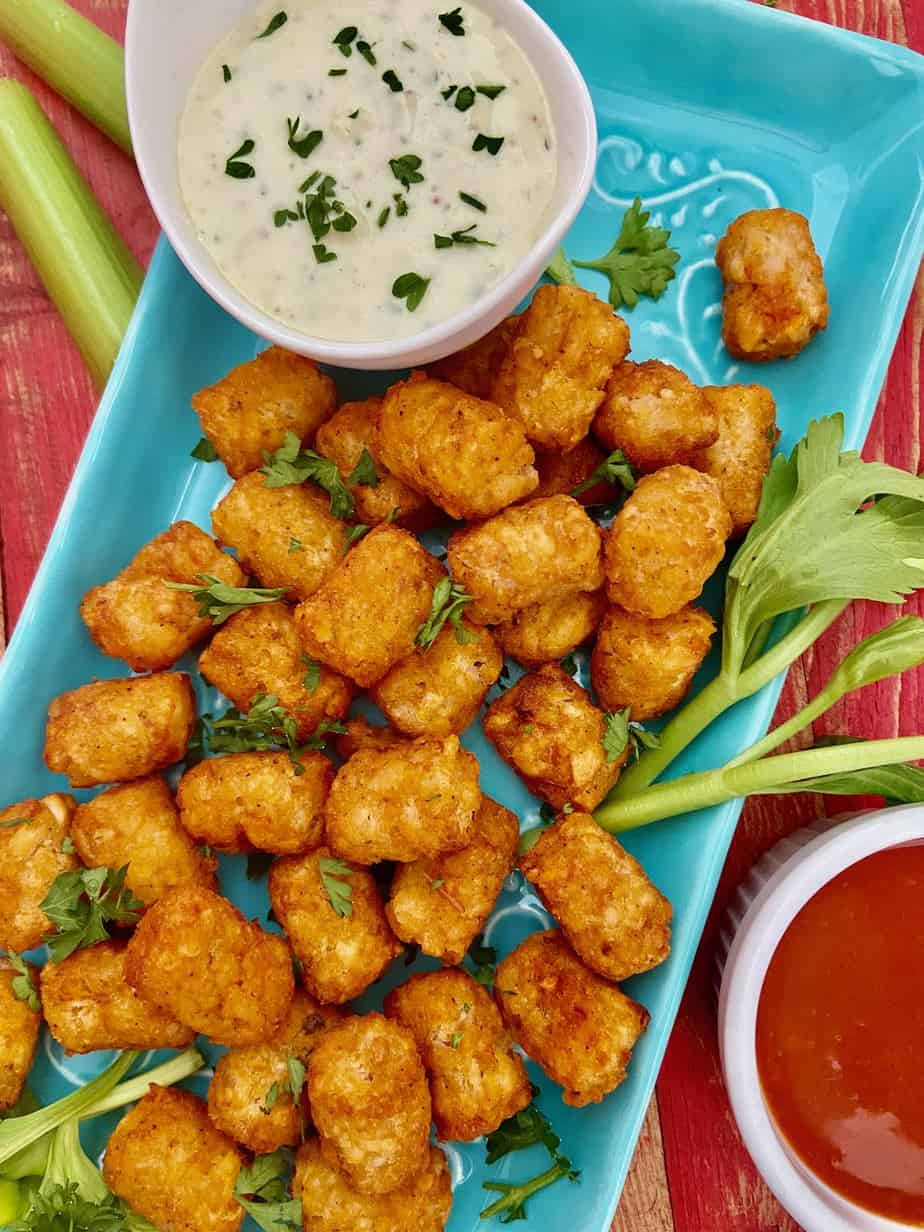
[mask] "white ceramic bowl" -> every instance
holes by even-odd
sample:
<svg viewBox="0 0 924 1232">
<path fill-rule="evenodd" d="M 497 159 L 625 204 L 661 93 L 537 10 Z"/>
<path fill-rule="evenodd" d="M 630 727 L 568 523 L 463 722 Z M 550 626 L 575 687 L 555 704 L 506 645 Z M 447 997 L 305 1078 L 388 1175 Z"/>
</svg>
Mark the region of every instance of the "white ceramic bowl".
<svg viewBox="0 0 924 1232">
<path fill-rule="evenodd" d="M 887 848 L 924 841 L 924 807 L 907 805 L 854 816 L 840 823 L 816 824 L 783 840 L 760 860 L 736 894 L 720 943 L 719 1041 L 725 1080 L 735 1118 L 745 1144 L 758 1169 L 782 1205 L 809 1232 L 908 1232 L 909 1225 L 881 1217 L 850 1203 L 818 1179 L 802 1163 L 777 1130 L 763 1098 L 757 1067 L 755 1037 L 758 1003 L 769 963 L 785 931 L 806 902 L 836 875 L 865 857 Z"/>
<path fill-rule="evenodd" d="M 554 33 L 523 0 L 477 0 L 481 8 L 499 19 L 531 60 L 546 90 L 558 141 L 558 184 L 550 209 L 550 224 L 528 253 L 510 273 L 474 304 L 416 335 L 393 342 L 343 343 L 313 337 L 290 328 L 256 307 L 227 280 L 199 240 L 185 209 L 179 183 L 176 149 L 178 126 L 190 84 L 207 53 L 240 17 L 255 7 L 254 0 L 129 0 L 126 37 L 126 73 L 129 116 L 136 160 L 152 207 L 178 256 L 201 286 L 232 315 L 260 335 L 281 346 L 337 366 L 370 369 L 392 369 L 423 365 L 476 341 L 507 316 L 538 279 L 583 204 L 592 183 L 596 152 L 596 123 L 588 89 L 572 58 Z"/>
</svg>

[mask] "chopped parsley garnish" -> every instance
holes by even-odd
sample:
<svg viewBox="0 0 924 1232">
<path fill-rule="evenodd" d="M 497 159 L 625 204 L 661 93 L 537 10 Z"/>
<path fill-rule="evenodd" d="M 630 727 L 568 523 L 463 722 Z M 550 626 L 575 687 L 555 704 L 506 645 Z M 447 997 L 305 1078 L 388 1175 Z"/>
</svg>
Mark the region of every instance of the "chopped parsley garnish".
<svg viewBox="0 0 924 1232">
<path fill-rule="evenodd" d="M 413 184 L 423 182 L 424 177 L 420 172 L 422 161 L 418 155 L 408 154 L 399 157 L 390 159 L 389 165 L 395 178 L 402 184 L 404 188 L 408 188 Z"/>
<path fill-rule="evenodd" d="M 475 86 L 476 92 L 492 100 L 496 99 L 507 87 L 504 85 L 481 84 Z"/>
<path fill-rule="evenodd" d="M 464 645 L 478 639 L 479 635 L 462 624 L 462 615 L 465 608 L 472 602 L 472 598 L 461 587 L 454 585 L 449 577 L 443 577 L 434 588 L 430 614 L 418 631 L 415 641 L 417 646 L 425 651 L 430 648 L 448 619 L 454 629 L 457 642 Z"/>
<path fill-rule="evenodd" d="M 61 846 L 61 851 L 65 854 L 75 854 L 76 848 L 70 836 L 65 836 L 62 841 Z"/>
<path fill-rule="evenodd" d="M 454 106 L 458 111 L 464 112 L 471 108 L 475 102 L 475 92 L 470 86 L 464 86 L 457 91 L 454 101 Z"/>
<path fill-rule="evenodd" d="M 348 26 L 341 29 L 335 36 L 332 41 L 346 58 L 352 56 L 352 47 L 351 45 L 356 38 L 358 33 L 357 27 L 353 26 Z"/>
<path fill-rule="evenodd" d="M 467 957 L 471 965 L 470 973 L 477 983 L 489 987 L 493 984 L 496 972 L 497 958 L 497 952 L 494 947 L 485 945 L 484 940 L 484 934 L 478 934 L 468 950 Z"/>
<path fill-rule="evenodd" d="M 225 174 L 233 178 L 242 180 L 254 178 L 256 174 L 253 165 L 243 160 L 255 150 L 255 142 L 248 138 L 241 145 L 226 161 Z"/>
<path fill-rule="evenodd" d="M 344 724 L 338 721 L 322 720 L 318 725 L 314 733 L 305 744 L 305 748 L 317 751 L 325 750 L 328 742 L 326 738 L 328 733 L 343 735 L 347 734 L 347 729 Z"/>
<path fill-rule="evenodd" d="M 614 450 L 593 472 L 588 479 L 575 487 L 571 492 L 571 497 L 577 497 L 601 482 L 613 485 L 620 483 L 626 492 L 632 492 L 636 485 L 635 476 L 630 462 L 621 450 Z"/>
<path fill-rule="evenodd" d="M 390 214 L 390 207 L 385 206 L 380 212 L 377 218 L 377 225 L 381 230 L 386 224 Z"/>
<path fill-rule="evenodd" d="M 110 938 L 108 924 L 136 924 L 144 904 L 124 885 L 128 868 L 126 864 L 117 870 L 109 867 L 83 868 L 66 871 L 56 877 L 40 907 L 57 931 L 46 938 L 51 961 L 60 962 L 79 949 Z"/>
<path fill-rule="evenodd" d="M 358 462 L 348 477 L 347 483 L 372 487 L 373 489 L 378 486 L 379 480 L 374 460 L 368 449 L 363 448 Z"/>
<path fill-rule="evenodd" d="M 285 226 L 290 222 L 298 222 L 301 216 L 298 212 L 286 208 L 277 210 L 273 214 L 275 227 L 278 228 Z"/>
<path fill-rule="evenodd" d="M 662 228 L 649 225 L 650 212 L 642 210 L 641 198 L 637 198 L 625 212 L 619 234 L 610 250 L 601 257 L 588 261 L 573 260 L 573 265 L 602 273 L 610 280 L 609 302 L 617 309 L 623 305 L 634 307 L 642 295 L 658 300 L 675 274 L 674 267 L 680 259 L 679 252 L 667 246 L 672 232 Z"/>
<path fill-rule="evenodd" d="M 358 524 L 351 527 L 346 537 L 342 554 L 346 555 L 350 548 L 370 531 L 371 527 L 366 524 Z"/>
<path fill-rule="evenodd" d="M 353 915 L 352 885 L 349 879 L 354 871 L 341 860 L 323 856 L 319 860 L 319 869 L 322 885 L 331 907 L 340 918 L 349 917 Z"/>
<path fill-rule="evenodd" d="M 358 108 L 348 114 L 348 118 L 355 119 L 359 114 L 359 110 Z"/>
<path fill-rule="evenodd" d="M 223 64 L 222 67 L 223 80 L 226 84 L 232 81 L 232 73 L 230 68 L 227 64 Z"/>
<path fill-rule="evenodd" d="M 300 441 L 296 434 L 288 432 L 283 445 L 271 454 L 264 453 L 266 464 L 260 469 L 265 478 L 264 486 L 272 488 L 304 483 L 311 480 L 329 494 L 330 501 L 330 511 L 337 518 L 344 519 L 352 517 L 354 512 L 353 499 L 335 463 L 311 450 L 302 450 Z"/>
<path fill-rule="evenodd" d="M 486 1138 L 486 1164 L 490 1166 L 508 1154 L 542 1144 L 553 1158 L 560 1145 L 560 1139 L 545 1116 L 534 1103 L 507 1119 Z"/>
<path fill-rule="evenodd" d="M 576 1181 L 580 1174 L 559 1150 L 560 1140 L 547 1119 L 535 1105 L 531 1105 L 508 1119 L 486 1139 L 486 1162 L 491 1165 L 508 1154 L 536 1145 L 544 1145 L 552 1162 L 546 1171 L 525 1182 L 483 1182 L 483 1189 L 503 1195 L 480 1213 L 483 1220 L 499 1215 L 501 1224 L 527 1219 L 526 1202 L 534 1194 L 563 1178 Z"/>
<path fill-rule="evenodd" d="M 450 1047 L 455 1050 L 457 1050 L 461 1044 L 464 1034 L 464 1033 L 460 1031 L 452 1034 L 450 1041 Z"/>
<path fill-rule="evenodd" d="M 443 98 L 448 101 L 459 87 L 455 84 L 451 84 L 441 92 Z"/>
<path fill-rule="evenodd" d="M 275 601 L 283 597 L 288 591 L 287 587 L 274 589 L 239 587 L 232 586 L 211 575 L 196 574 L 197 583 L 181 583 L 165 581 L 164 585 L 171 590 L 190 593 L 200 605 L 199 617 L 209 617 L 215 626 L 222 624 L 231 616 L 246 608 Z"/>
<path fill-rule="evenodd" d="M 323 140 L 323 130 L 312 130 L 300 138 L 297 133 L 301 125 L 301 120 L 300 116 L 293 119 L 287 117 L 288 137 L 288 147 L 299 157 L 306 160 Z"/>
<path fill-rule="evenodd" d="M 191 457 L 204 462 L 213 462 L 217 460 L 219 455 L 211 441 L 204 437 L 202 437 L 190 453 Z"/>
<path fill-rule="evenodd" d="M 304 550 L 304 545 L 298 538 L 290 537 L 288 552 L 290 554 L 295 552 Z"/>
<path fill-rule="evenodd" d="M 234 1186 L 234 1198 L 265 1232 L 302 1232 L 302 1204 L 300 1199 L 292 1199 L 289 1195 L 286 1178 L 289 1168 L 288 1156 L 285 1151 L 280 1149 L 269 1155 L 257 1156 L 252 1163 L 241 1168 Z"/>
<path fill-rule="evenodd" d="M 280 748 L 288 750 L 296 775 L 304 774 L 304 768 L 298 758 L 297 722 L 275 695 L 258 694 L 253 698 L 249 711 L 243 712 L 231 706 L 220 719 L 213 720 L 207 735 L 209 749 L 213 753 L 225 753 L 268 750 Z"/>
<path fill-rule="evenodd" d="M 464 25 L 464 21 L 460 7 L 456 7 L 454 10 L 444 13 L 438 14 L 440 24 L 454 36 L 464 36 L 465 32 Z"/>
<path fill-rule="evenodd" d="M 407 311 L 413 312 L 418 308 L 425 295 L 431 280 L 423 277 L 414 272 L 408 272 L 395 279 L 392 288 L 392 295 L 399 299 L 405 299 Z"/>
<path fill-rule="evenodd" d="M 33 824 L 39 819 L 35 817 L 15 817 L 0 823 L 0 829 L 6 829 L 16 827 L 20 825 L 28 825 Z"/>
<path fill-rule="evenodd" d="M 605 727 L 602 743 L 607 763 L 611 764 L 620 760 L 625 752 L 629 742 L 629 720 L 631 711 L 628 707 L 623 710 L 605 715 Z"/>
<path fill-rule="evenodd" d="M 395 211 L 396 217 L 403 217 L 408 214 L 409 208 L 406 200 L 404 196 L 400 194 L 393 194 L 393 199 L 395 203 Z"/>
<path fill-rule="evenodd" d="M 487 212 L 487 206 L 481 200 L 474 196 L 465 192 L 460 191 L 458 195 L 461 201 L 482 212 Z"/>
<path fill-rule="evenodd" d="M 33 977 L 31 969 L 19 953 L 8 949 L 7 956 L 8 960 L 15 973 L 11 983 L 11 987 L 14 997 L 18 1000 L 25 1003 L 33 1012 L 38 1013 L 41 1008 L 39 997 Z"/>
<path fill-rule="evenodd" d="M 327 72 L 329 77 L 339 77 L 347 74 L 348 70 L 340 68 L 338 69 L 331 69 Z"/>
<path fill-rule="evenodd" d="M 476 152 L 483 150 L 487 150 L 490 155 L 496 156 L 499 152 L 504 143 L 505 137 L 494 137 L 479 133 L 473 141 L 472 150 Z"/>
<path fill-rule="evenodd" d="M 416 52 L 416 46 L 411 42 L 407 40 L 402 40 L 401 45 L 408 50 L 412 52 Z"/>
<path fill-rule="evenodd" d="M 259 39 L 264 39 L 269 37 L 281 28 L 288 20 L 287 14 L 284 10 L 275 14 L 261 34 L 256 37 Z"/>
<path fill-rule="evenodd" d="M 303 654 L 300 661 L 305 665 L 307 669 L 303 678 L 303 687 L 311 694 L 315 693 L 319 685 L 322 667 L 321 663 Z"/>
<path fill-rule="evenodd" d="M 560 662 L 561 669 L 568 675 L 575 676 L 578 670 L 578 665 L 573 652 L 562 658 Z"/>
<path fill-rule="evenodd" d="M 638 760 L 643 752 L 660 748 L 661 744 L 660 737 L 655 733 L 647 729 L 637 722 L 631 721 L 629 725 L 629 736 L 632 746 L 632 760 Z"/>
<path fill-rule="evenodd" d="M 403 84 L 393 69 L 389 69 L 383 74 L 382 79 L 389 87 L 392 92 L 400 92 L 404 89 Z"/>
<path fill-rule="evenodd" d="M 474 223 L 464 229 L 453 231 L 450 236 L 434 234 L 434 244 L 437 249 L 449 248 L 455 245 L 464 246 L 469 245 L 496 246 L 493 242 L 482 240 L 471 234 L 478 225 Z"/>
<path fill-rule="evenodd" d="M 333 221 L 332 226 L 334 231 L 340 233 L 347 233 L 353 230 L 357 224 L 357 219 L 346 209 L 341 207 L 342 211 Z"/>
<path fill-rule="evenodd" d="M 377 60 L 373 52 L 370 44 L 364 40 L 359 40 L 356 44 L 356 48 L 360 55 L 372 66 L 376 66 Z"/>
</svg>

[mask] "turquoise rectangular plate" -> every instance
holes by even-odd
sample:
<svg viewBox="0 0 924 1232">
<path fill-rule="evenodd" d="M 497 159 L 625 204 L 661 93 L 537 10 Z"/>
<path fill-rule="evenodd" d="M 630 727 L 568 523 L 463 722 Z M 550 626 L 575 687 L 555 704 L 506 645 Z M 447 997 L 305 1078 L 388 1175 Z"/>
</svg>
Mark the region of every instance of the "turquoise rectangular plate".
<svg viewBox="0 0 924 1232">
<path fill-rule="evenodd" d="M 778 400 L 784 448 L 792 447 L 814 415 L 845 411 L 848 447 L 861 446 L 919 263 L 924 232 L 924 61 L 910 52 L 736 0 L 541 0 L 537 7 L 570 48 L 590 85 L 597 111 L 600 149 L 595 187 L 567 242 L 572 256 L 591 257 L 609 248 L 626 205 L 638 194 L 672 233 L 682 256 L 677 279 L 659 303 L 645 302 L 629 315 L 634 359 L 658 356 L 683 368 L 698 382 L 758 381 L 769 385 Z M 209 527 L 209 512 L 228 482 L 222 468 L 189 459 L 200 433 L 189 395 L 256 353 L 261 344 L 204 296 L 162 241 L 36 580 L 0 670 L 3 803 L 65 787 L 41 760 L 45 711 L 51 698 L 94 677 L 120 676 L 124 668 L 96 652 L 77 614 L 86 589 L 116 574 L 142 544 L 180 517 Z M 635 1052 L 628 1080 L 602 1104 L 580 1111 L 564 1107 L 557 1090 L 531 1066 L 541 1100 L 582 1177 L 576 1186 L 562 1182 L 530 1201 L 530 1220 L 545 1232 L 603 1232 L 612 1217 L 739 811 L 737 803 L 662 823 L 626 836 L 625 843 L 675 905 L 674 950 L 665 965 L 627 986 L 652 1012 L 651 1026 Z M 732 363 L 720 344 L 720 283 L 712 258 L 716 239 L 741 211 L 779 203 L 806 214 L 825 263 L 831 306 L 831 326 L 796 361 L 757 368 Z M 776 683 L 714 724 L 675 767 L 673 773 L 720 764 L 764 732 L 779 694 Z M 450 1232 L 475 1232 L 485 1202 L 483 1145 L 449 1146 L 457 1186 Z M 516 875 L 504 892 L 489 937 L 503 953 L 548 918 Z M 465 740 L 481 757 L 484 790 L 518 811 L 525 827 L 535 822 L 539 807 L 473 728 Z M 33 1085 L 44 1101 L 61 1095 L 104 1064 L 107 1057 L 66 1058 L 45 1037 Z M 240 858 L 222 865 L 222 887 L 250 915 L 266 917 L 265 883 L 247 883 Z M 536 1149 L 491 1168 L 491 1179 L 532 1176 L 543 1164 Z M 382 390 L 387 375 L 337 373 L 342 397 Z M 378 1004 L 384 988 L 406 977 L 401 961 L 361 1005 Z M 99 1152 L 107 1126 L 92 1126 L 87 1142 Z M 707 597 L 717 611 L 721 588 L 715 581 Z M 585 285 L 604 294 L 604 284 L 591 273 Z"/>
</svg>

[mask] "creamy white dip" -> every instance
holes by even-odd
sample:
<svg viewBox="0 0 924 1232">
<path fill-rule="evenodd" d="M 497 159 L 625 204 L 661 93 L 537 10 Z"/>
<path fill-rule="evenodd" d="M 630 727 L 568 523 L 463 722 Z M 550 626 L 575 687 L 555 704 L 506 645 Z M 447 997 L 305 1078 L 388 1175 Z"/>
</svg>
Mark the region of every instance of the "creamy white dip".
<svg viewBox="0 0 924 1232">
<path fill-rule="evenodd" d="M 336 341 L 383 341 L 412 335 L 472 303 L 514 267 L 545 227 L 557 173 L 555 137 L 543 88 L 530 62 L 507 32 L 473 3 L 435 0 L 272 0 L 241 21 L 212 51 L 193 83 L 180 124 L 178 154 L 181 189 L 199 236 L 227 278 L 256 306 L 299 331 Z"/>
</svg>

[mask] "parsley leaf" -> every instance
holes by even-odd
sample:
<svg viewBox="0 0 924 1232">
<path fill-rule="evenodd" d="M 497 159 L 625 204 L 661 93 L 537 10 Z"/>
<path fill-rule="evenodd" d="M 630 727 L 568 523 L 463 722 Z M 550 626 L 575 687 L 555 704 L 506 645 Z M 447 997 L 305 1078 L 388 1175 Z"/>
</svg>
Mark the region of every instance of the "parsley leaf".
<svg viewBox="0 0 924 1232">
<path fill-rule="evenodd" d="M 302 450 L 300 441 L 296 434 L 288 432 L 284 444 L 271 454 L 264 453 L 266 465 L 259 469 L 265 477 L 265 486 L 271 488 L 303 483 L 309 480 L 327 492 L 330 498 L 330 511 L 336 517 L 342 519 L 352 517 L 354 512 L 353 499 L 335 463 L 310 450 Z"/>
<path fill-rule="evenodd" d="M 648 225 L 650 211 L 643 211 L 640 197 L 626 210 L 618 236 L 610 250 L 602 256 L 590 261 L 573 260 L 575 266 L 603 273 L 610 280 L 609 302 L 617 309 L 624 304 L 629 307 L 634 307 L 642 295 L 658 300 L 675 276 L 674 267 L 680 259 L 679 252 L 669 247 L 670 231 Z"/>
<path fill-rule="evenodd" d="M 132 1224 L 124 1207 L 115 1195 L 107 1193 L 98 1204 L 83 1197 L 77 1182 L 68 1180 L 63 1184 L 56 1183 L 31 1191 L 28 1210 L 20 1221 L 11 1226 L 18 1232 L 122 1232 L 141 1227 L 136 1216 Z"/>
<path fill-rule="evenodd" d="M 492 100 L 496 99 L 507 87 L 504 85 L 480 84 L 475 86 L 476 92 Z"/>
<path fill-rule="evenodd" d="M 305 748 L 322 752 L 327 746 L 326 734 L 331 733 L 343 735 L 347 734 L 347 729 L 344 724 L 338 721 L 322 720 L 306 743 Z"/>
<path fill-rule="evenodd" d="M 392 286 L 392 295 L 399 299 L 405 299 L 407 311 L 413 312 L 418 308 L 424 297 L 432 279 L 422 277 L 414 272 L 409 272 L 397 277 Z"/>
<path fill-rule="evenodd" d="M 337 254 L 328 249 L 324 243 L 318 243 L 312 246 L 313 253 L 317 262 L 321 264 L 328 263 L 337 260 Z"/>
<path fill-rule="evenodd" d="M 464 86 L 457 91 L 454 101 L 454 108 L 461 112 L 465 112 L 473 106 L 476 100 L 475 92 L 470 86 Z"/>
<path fill-rule="evenodd" d="M 508 1154 L 537 1145 L 545 1146 L 551 1160 L 551 1167 L 536 1177 L 526 1182 L 485 1182 L 482 1187 L 503 1196 L 481 1212 L 481 1218 L 486 1219 L 498 1215 L 502 1224 L 527 1219 L 526 1202 L 534 1194 L 563 1178 L 576 1181 L 580 1174 L 573 1167 L 570 1160 L 559 1151 L 560 1140 L 546 1117 L 534 1103 L 505 1121 L 486 1140 L 486 1161 L 490 1166 Z M 534 1096 L 538 1090 L 533 1086 Z"/>
<path fill-rule="evenodd" d="M 561 658 L 560 665 L 563 671 L 568 675 L 575 676 L 578 670 L 578 664 L 573 652 Z"/>
<path fill-rule="evenodd" d="M 353 871 L 349 866 L 339 859 L 322 856 L 319 860 L 319 868 L 322 885 L 331 907 L 339 917 L 350 917 L 353 913 L 352 893 L 354 889 L 349 879 Z"/>
<path fill-rule="evenodd" d="M 303 686 L 308 692 L 312 694 L 316 692 L 319 686 L 322 667 L 321 663 L 303 654 L 300 661 L 305 665 L 307 669 L 303 678 Z"/>
<path fill-rule="evenodd" d="M 419 156 L 412 154 L 407 154 L 389 160 L 389 166 L 393 174 L 406 189 L 413 184 L 423 182 L 424 178 L 419 169 L 422 165 L 422 160 Z"/>
<path fill-rule="evenodd" d="M 478 152 L 485 149 L 492 156 L 496 156 L 500 151 L 504 143 L 505 137 L 490 136 L 480 133 L 476 135 L 471 148 L 473 151 Z"/>
<path fill-rule="evenodd" d="M 377 65 L 377 59 L 372 51 L 371 46 L 366 40 L 359 40 L 356 44 L 356 48 L 360 55 L 372 66 Z"/>
<path fill-rule="evenodd" d="M 277 1150 L 271 1154 L 256 1157 L 251 1164 L 240 1169 L 234 1188 L 234 1197 L 264 1232 L 302 1232 L 302 1205 L 300 1199 L 292 1199 L 289 1195 L 286 1178 L 289 1171 L 289 1159 L 285 1151 Z"/>
<path fill-rule="evenodd" d="M 492 1165 L 508 1154 L 537 1145 L 544 1145 L 554 1160 L 560 1145 L 560 1140 L 547 1118 L 533 1102 L 526 1108 L 508 1118 L 486 1138 L 486 1165 Z"/>
<path fill-rule="evenodd" d="M 632 756 L 634 760 L 638 759 L 644 751 L 650 751 L 661 747 L 660 737 L 654 732 L 648 730 L 639 723 L 633 721 L 629 723 L 629 736 L 632 746 Z"/>
<path fill-rule="evenodd" d="M 481 212 L 487 212 L 487 206 L 481 200 L 474 196 L 465 192 L 460 191 L 458 195 L 460 200 Z"/>
<path fill-rule="evenodd" d="M 256 173 L 254 167 L 249 163 L 243 160 L 252 153 L 255 148 L 255 142 L 248 138 L 242 144 L 226 161 L 225 174 L 232 178 L 243 180 L 255 177 Z"/>
<path fill-rule="evenodd" d="M 404 88 L 402 83 L 393 69 L 388 69 L 382 76 L 383 82 L 388 85 L 392 92 L 402 92 Z"/>
<path fill-rule="evenodd" d="M 287 749 L 297 776 L 305 772 L 298 756 L 297 725 L 293 716 L 281 705 L 275 695 L 258 694 L 253 699 L 248 713 L 231 706 L 222 717 L 212 721 L 208 737 L 209 750 L 213 753 L 255 751 L 280 748 Z"/>
<path fill-rule="evenodd" d="M 558 284 L 577 285 L 577 280 L 573 268 L 564 251 L 563 247 L 559 246 L 545 270 L 545 274 Z"/>
<path fill-rule="evenodd" d="M 619 483 L 627 493 L 633 491 L 636 485 L 635 475 L 630 462 L 622 451 L 617 449 L 608 456 L 594 471 L 589 478 L 580 484 L 571 491 L 571 496 L 576 498 L 597 484 L 603 482 L 613 485 Z"/>
<path fill-rule="evenodd" d="M 451 34 L 458 37 L 465 35 L 464 20 L 460 7 L 457 7 L 451 11 L 439 14 L 439 22 Z"/>
<path fill-rule="evenodd" d="M 269 37 L 285 25 L 288 19 L 286 11 L 280 11 L 275 14 L 261 34 L 256 37 L 259 39 L 264 39 Z"/>
<path fill-rule="evenodd" d="M 222 67 L 223 80 L 226 84 L 231 82 L 232 78 L 232 73 L 230 68 L 227 64 L 223 64 Z"/>
<path fill-rule="evenodd" d="M 213 443 L 203 436 L 191 452 L 190 456 L 198 460 L 206 462 L 213 462 L 217 460 L 219 455 Z"/>
<path fill-rule="evenodd" d="M 343 68 L 336 69 L 332 69 L 328 70 L 328 77 L 338 77 L 343 76 L 347 74 L 348 70 Z"/>
<path fill-rule="evenodd" d="M 352 47 L 351 45 L 356 38 L 358 33 L 357 27 L 353 26 L 348 26 L 341 29 L 335 36 L 332 41 L 346 58 L 352 56 Z"/>
<path fill-rule="evenodd" d="M 460 1031 L 452 1034 L 450 1041 L 450 1047 L 456 1051 L 460 1046 L 465 1033 Z"/>
<path fill-rule="evenodd" d="M 471 973 L 476 982 L 484 986 L 491 986 L 495 979 L 497 960 L 497 952 L 495 948 L 484 944 L 484 934 L 480 932 L 469 948 L 467 956 L 472 966 Z"/>
<path fill-rule="evenodd" d="M 430 614 L 418 631 L 415 639 L 416 645 L 425 651 L 430 648 L 448 619 L 453 626 L 457 642 L 463 645 L 479 639 L 479 635 L 462 624 L 462 615 L 465 608 L 472 602 L 472 598 L 461 587 L 454 585 L 449 577 L 443 577 L 434 588 Z"/>
<path fill-rule="evenodd" d="M 602 743 L 606 756 L 606 763 L 611 764 L 621 759 L 629 742 L 629 720 L 631 711 L 628 707 L 623 710 L 605 715 L 605 727 Z"/>
<path fill-rule="evenodd" d="M 483 1188 L 491 1192 L 500 1193 L 501 1197 L 480 1212 L 480 1217 L 485 1220 L 499 1215 L 501 1224 L 527 1219 L 526 1204 L 527 1200 L 536 1193 L 563 1178 L 576 1181 L 580 1174 L 572 1166 L 569 1160 L 563 1156 L 559 1156 L 548 1170 L 536 1177 L 524 1183 L 506 1182 L 483 1182 Z"/>
<path fill-rule="evenodd" d="M 302 159 L 307 159 L 314 150 L 319 146 L 323 139 L 323 130 L 312 130 L 302 137 L 298 137 L 298 131 L 301 125 L 301 119 L 299 115 L 293 120 L 287 117 L 288 139 L 288 146 L 290 150 Z"/>
<path fill-rule="evenodd" d="M 136 924 L 143 905 L 124 884 L 127 870 L 127 864 L 117 870 L 107 867 L 71 869 L 56 877 L 40 907 L 57 931 L 46 938 L 52 962 L 60 962 L 76 950 L 110 938 L 109 924 Z"/>
<path fill-rule="evenodd" d="M 368 533 L 371 527 L 365 524 L 357 524 L 351 527 L 345 539 L 342 555 L 346 555 L 351 547 Z"/>
<path fill-rule="evenodd" d="M 298 538 L 290 537 L 288 549 L 288 554 L 304 550 L 304 545 Z"/>
<path fill-rule="evenodd" d="M 211 575 L 197 574 L 198 583 L 179 583 L 164 580 L 164 585 L 171 590 L 189 593 L 200 603 L 199 617 L 210 617 L 213 624 L 217 626 L 225 622 L 229 617 L 249 607 L 273 602 L 283 597 L 288 591 L 287 587 L 273 589 L 259 588 L 235 587 Z"/>
<path fill-rule="evenodd" d="M 11 983 L 11 988 L 16 999 L 27 1004 L 32 1011 L 38 1013 L 41 1008 L 38 994 L 31 969 L 21 955 L 12 950 L 7 950 L 7 958 L 15 973 Z"/>
<path fill-rule="evenodd" d="M 495 243 L 480 239 L 471 234 L 479 224 L 474 223 L 463 229 L 454 231 L 448 236 L 434 234 L 434 244 L 436 249 L 441 249 L 454 246 L 477 245 L 495 247 Z"/>
<path fill-rule="evenodd" d="M 368 449 L 363 448 L 358 462 L 348 477 L 347 482 L 351 484 L 357 484 L 377 488 L 379 480 L 374 460 Z"/>
</svg>

